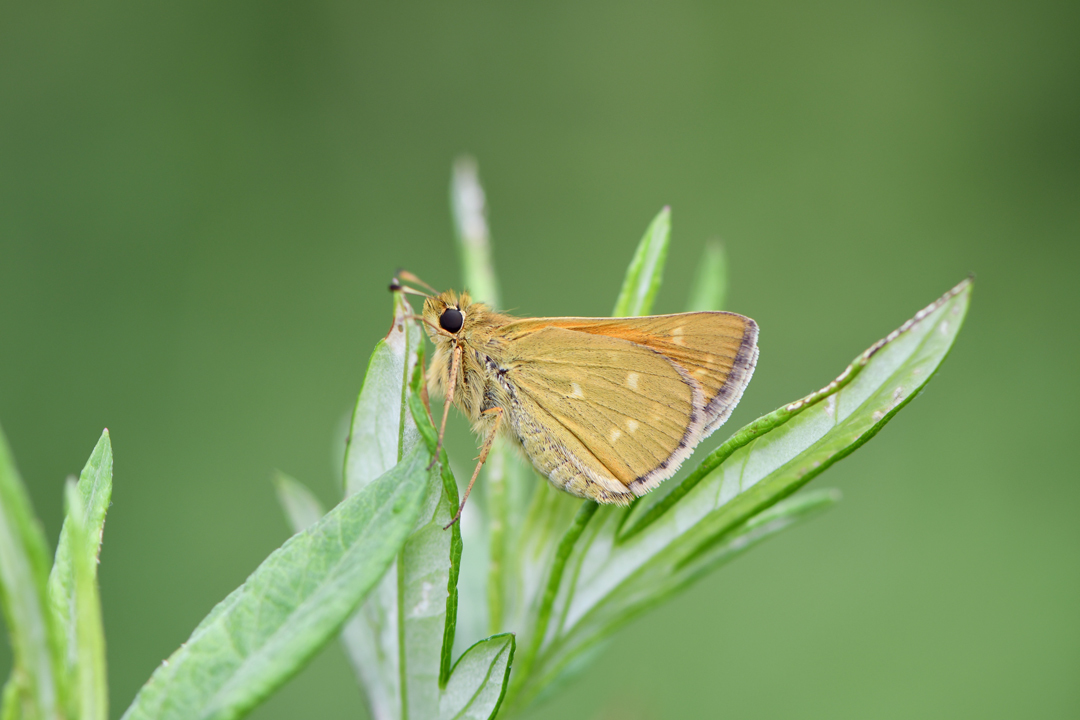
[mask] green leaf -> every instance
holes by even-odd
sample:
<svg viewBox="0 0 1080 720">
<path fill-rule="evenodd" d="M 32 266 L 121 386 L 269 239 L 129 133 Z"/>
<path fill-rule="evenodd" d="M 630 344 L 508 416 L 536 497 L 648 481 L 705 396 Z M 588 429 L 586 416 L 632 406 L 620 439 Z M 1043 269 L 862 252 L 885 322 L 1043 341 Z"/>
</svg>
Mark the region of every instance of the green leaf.
<svg viewBox="0 0 1080 720">
<path fill-rule="evenodd" d="M 0 430 L 0 601 L 9 632 L 13 657 L 12 677 L 4 693 L 4 707 L 0 712 L 4 717 L 11 713 L 28 720 L 50 720 L 61 716 L 65 704 L 61 684 L 64 678 L 59 629 L 48 606 L 46 591 L 48 567 L 45 538 L 39 522 L 33 512 L 27 492 L 16 469 L 5 438 Z"/>
<path fill-rule="evenodd" d="M 418 366 L 422 340 L 420 327 L 407 317 L 413 312 L 400 291 L 393 294 L 394 318 L 390 333 L 377 344 L 372 354 L 356 406 L 345 462 L 346 495 L 364 486 L 369 478 L 385 472 L 394 466 L 405 453 L 417 444 L 419 437 L 413 418 L 406 408 L 407 381 L 410 373 Z M 355 670 L 366 691 L 375 718 L 397 718 L 401 708 L 399 635 L 397 627 L 398 599 L 397 558 L 369 598 L 348 622 L 342 632 L 342 639 Z"/>
<path fill-rule="evenodd" d="M 441 697 L 438 716 L 442 720 L 487 720 L 496 716 L 506 689 L 515 651 L 515 640 L 513 634 L 499 634 L 478 642 L 467 650 L 454 666 L 451 678 Z"/>
<path fill-rule="evenodd" d="M 690 312 L 723 310 L 727 292 L 727 258 L 723 245 L 717 241 L 709 241 L 705 246 L 691 290 L 686 312 Z"/>
<path fill-rule="evenodd" d="M 347 626 L 343 637 L 358 669 L 377 718 L 438 717 L 442 709 L 455 707 L 453 702 L 447 705 L 446 692 L 475 696 L 461 705 L 462 717 L 472 717 L 486 706 L 490 715 L 501 699 L 509 669 L 509 658 L 504 652 L 488 659 L 488 671 L 481 678 L 472 676 L 479 658 L 485 658 L 480 649 L 472 651 L 451 675 L 451 649 L 454 641 L 461 545 L 458 526 L 444 530 L 457 508 L 457 486 L 443 453 L 440 473 L 431 475 L 429 490 L 419 520 L 399 554 L 390 574 L 392 582 L 379 584 L 380 597 L 370 600 Z M 291 479 L 278 477 L 278 494 L 294 526 L 300 526 L 318 512 L 317 504 L 307 490 Z M 423 376 L 418 363 L 410 392 L 405 393 L 410 411 L 427 451 L 435 450 L 437 434 L 417 393 Z M 503 673 L 493 681 L 494 673 Z"/>
<path fill-rule="evenodd" d="M 100 509 L 94 502 L 93 492 L 89 497 L 70 479 L 66 486 L 66 515 L 64 525 L 72 574 L 70 623 L 73 631 L 69 640 L 69 673 L 73 679 L 70 703 L 73 709 L 72 716 L 84 720 L 108 720 L 108 699 L 105 642 L 97 578 L 97 553 L 100 546 L 100 525 L 90 525 L 87 521 L 99 518 L 103 522 L 107 501 Z M 107 434 L 103 439 L 108 444 Z"/>
<path fill-rule="evenodd" d="M 413 313 L 401 292 L 393 292 L 394 314 L 390 331 L 376 346 L 370 358 L 352 418 L 344 466 L 345 494 L 350 495 L 358 491 L 391 468 L 414 446 L 417 440 L 415 425 L 409 413 L 403 412 L 405 383 L 417 361 L 417 353 L 422 341 L 419 325 L 405 318 Z"/>
<path fill-rule="evenodd" d="M 292 537 L 262 563 L 244 584 L 223 601 L 197 627 L 188 641 L 157 669 L 123 717 L 129 720 L 218 719 L 241 717 L 294 674 L 342 625 L 385 572 L 417 521 L 432 473 L 426 446 L 418 445 L 406 458 L 360 492 L 350 496 L 310 528 Z"/>
<path fill-rule="evenodd" d="M 294 532 L 300 532 L 316 524 L 325 514 L 323 507 L 317 498 L 302 484 L 293 478 L 279 471 L 274 478 L 275 489 L 280 503 Z"/>
<path fill-rule="evenodd" d="M 464 278 L 464 287 L 474 299 L 497 308 L 500 303 L 498 288 L 492 262 L 485 194 L 480 182 L 476 160 L 466 156 L 457 159 L 454 165 L 451 184 L 451 206 L 454 222 L 454 226 Z"/>
<path fill-rule="evenodd" d="M 458 661 L 450 676 L 448 648 L 453 639 L 452 621 L 447 617 L 443 633 L 430 632 L 432 623 L 430 617 L 424 619 L 410 618 L 404 630 L 407 638 L 411 636 L 420 642 L 406 645 L 406 682 L 414 699 L 408 705 L 411 717 L 427 717 L 431 709 L 431 691 L 435 692 L 441 717 L 493 717 L 509 674 L 509 662 L 513 655 L 512 645 L 508 656 L 505 650 L 506 638 L 490 638 L 466 652 L 466 656 Z M 432 580 L 442 575 L 441 565 L 451 568 L 455 559 L 454 549 L 444 561 L 439 554 L 442 538 L 431 539 L 435 530 L 427 523 L 411 535 L 404 553 L 405 576 L 424 577 L 420 584 L 412 583 L 413 593 L 405 592 L 406 602 L 419 586 L 421 604 L 430 607 L 442 599 L 449 609 L 445 596 L 440 597 Z M 285 475 L 279 475 L 277 482 L 280 499 L 294 527 L 300 528 L 319 511 L 317 501 L 303 485 Z M 412 670 L 417 664 L 430 666 L 434 654 L 440 664 L 446 656 L 449 681 L 445 690 L 440 692 L 438 677 L 432 677 L 430 672 L 417 674 Z M 444 485 L 438 488 L 447 502 L 439 502 L 440 517 L 435 521 L 439 528 L 452 517 L 450 509 L 456 506 L 456 485 L 451 499 L 446 479 L 453 481 L 452 476 L 443 475 Z M 434 444 L 434 428 L 427 423 L 420 428 L 430 431 L 431 450 Z M 480 663 L 485 663 L 483 673 L 477 674 Z M 453 540 L 451 531 L 442 532 Z M 460 559 L 460 543 L 455 556 Z M 454 581 L 447 575 L 447 585 Z M 479 714 L 486 707 L 488 715 Z"/>
<path fill-rule="evenodd" d="M 80 514 L 79 519 L 87 535 L 87 542 L 80 544 L 93 562 L 89 565 L 96 583 L 97 564 L 100 553 L 106 514 L 111 501 L 113 457 L 109 432 L 105 429 L 81 472 L 76 488 L 80 498 L 77 508 Z M 73 599 L 73 591 L 75 580 L 71 551 L 72 544 L 68 539 L 70 520 L 73 511 L 69 508 L 63 524 L 47 586 L 49 604 L 58 626 L 67 630 L 59 636 L 69 666 L 75 656 L 66 648 L 74 640 L 76 630 Z"/>
<path fill-rule="evenodd" d="M 831 384 L 746 426 L 706 459 L 705 464 L 668 492 L 649 495 L 629 510 L 602 507 L 583 531 L 568 560 L 530 677 L 511 702 L 523 707 L 580 656 L 624 622 L 675 591 L 738 547 L 738 534 L 770 527 L 802 504 L 768 509 L 868 440 L 923 388 L 949 351 L 966 314 L 972 283 L 966 280 L 860 356 Z M 812 497 L 811 508 L 821 498 Z"/>
<path fill-rule="evenodd" d="M 622 288 L 613 312 L 613 317 L 629 317 L 649 314 L 660 286 L 670 238 L 671 226 L 671 212 L 669 207 L 664 207 L 653 220 L 639 243 L 626 275 Z"/>
<path fill-rule="evenodd" d="M 12 674 L 5 683 L 0 698 L 0 720 L 19 720 L 23 718 L 31 717 L 30 713 L 23 707 L 21 694 L 22 689 L 15 674 Z"/>
<path fill-rule="evenodd" d="M 444 461 L 441 472 L 432 474 L 421 517 L 380 586 L 345 628 L 343 639 L 350 657 L 367 692 L 374 716 L 381 718 L 425 717 L 437 711 L 441 679 L 449 673 L 454 614 L 457 606 L 455 558 L 460 558 L 460 530 L 456 527 L 450 532 L 443 531 L 457 505 L 456 485 Z M 409 312 L 400 293 L 395 293 L 395 332 L 400 332 L 403 342 L 391 343 L 389 335 L 381 353 L 378 346 L 371 365 L 392 363 L 393 372 L 368 371 L 358 404 L 358 417 L 362 406 L 382 408 L 370 421 L 374 428 L 368 437 L 381 437 L 379 442 L 355 442 L 350 445 L 346 473 L 352 468 L 384 464 L 394 456 L 394 448 L 406 448 L 419 438 L 413 414 L 407 411 L 408 398 L 407 373 L 420 368 L 420 332 L 415 323 L 404 318 Z M 379 430 L 377 426 L 391 415 L 407 431 L 396 436 Z"/>
</svg>

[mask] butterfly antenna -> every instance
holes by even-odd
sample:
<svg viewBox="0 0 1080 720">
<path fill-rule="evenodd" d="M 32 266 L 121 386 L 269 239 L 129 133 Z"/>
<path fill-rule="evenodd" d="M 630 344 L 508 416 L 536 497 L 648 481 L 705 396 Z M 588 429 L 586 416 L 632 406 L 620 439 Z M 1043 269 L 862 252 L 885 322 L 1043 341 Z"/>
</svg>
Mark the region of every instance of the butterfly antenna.
<svg viewBox="0 0 1080 720">
<path fill-rule="evenodd" d="M 402 285 L 397 278 L 394 278 L 389 286 L 390 291 L 397 291 L 426 298 L 432 297 L 432 295 L 420 291 L 405 285 Z"/>
<path fill-rule="evenodd" d="M 405 281 L 422 287 L 428 290 L 433 294 L 437 295 L 438 291 L 428 284 L 423 281 L 415 275 L 408 271 L 402 269 L 397 272 L 398 277 Z"/>
</svg>

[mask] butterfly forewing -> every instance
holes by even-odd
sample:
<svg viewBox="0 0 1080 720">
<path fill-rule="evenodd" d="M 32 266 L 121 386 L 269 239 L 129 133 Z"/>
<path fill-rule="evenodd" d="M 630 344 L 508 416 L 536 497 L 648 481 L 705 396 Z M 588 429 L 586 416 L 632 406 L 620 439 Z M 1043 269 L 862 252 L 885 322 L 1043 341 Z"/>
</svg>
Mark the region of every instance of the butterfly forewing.
<svg viewBox="0 0 1080 720">
<path fill-rule="evenodd" d="M 582 333 L 595 334 L 619 338 L 650 348 L 679 365 L 700 384 L 705 398 L 706 434 L 710 433 L 726 420 L 750 379 L 757 359 L 757 324 L 752 320 L 736 313 L 717 312 L 700 312 L 635 318 L 547 318 L 523 320 L 507 326 L 504 332 L 524 335 L 543 327 L 558 327 Z"/>
</svg>

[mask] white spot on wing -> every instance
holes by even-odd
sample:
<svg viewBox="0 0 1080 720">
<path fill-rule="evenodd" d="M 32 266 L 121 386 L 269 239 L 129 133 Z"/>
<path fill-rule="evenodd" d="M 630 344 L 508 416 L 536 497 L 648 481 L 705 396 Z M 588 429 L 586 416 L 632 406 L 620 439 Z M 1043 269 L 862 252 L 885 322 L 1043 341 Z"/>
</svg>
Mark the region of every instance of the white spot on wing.
<svg viewBox="0 0 1080 720">
<path fill-rule="evenodd" d="M 572 397 L 581 398 L 585 395 L 584 394 L 579 384 L 575 383 L 572 383 Z"/>
<path fill-rule="evenodd" d="M 611 430 L 610 436 L 610 442 L 613 444 L 620 438 L 622 434 L 620 430 L 616 428 Z"/>
<path fill-rule="evenodd" d="M 630 389 L 637 390 L 639 377 L 638 373 L 630 372 L 627 376 L 626 384 Z"/>
<path fill-rule="evenodd" d="M 630 433 L 635 433 L 639 426 L 638 422 L 633 419 L 628 419 L 626 423 L 627 428 Z"/>
</svg>

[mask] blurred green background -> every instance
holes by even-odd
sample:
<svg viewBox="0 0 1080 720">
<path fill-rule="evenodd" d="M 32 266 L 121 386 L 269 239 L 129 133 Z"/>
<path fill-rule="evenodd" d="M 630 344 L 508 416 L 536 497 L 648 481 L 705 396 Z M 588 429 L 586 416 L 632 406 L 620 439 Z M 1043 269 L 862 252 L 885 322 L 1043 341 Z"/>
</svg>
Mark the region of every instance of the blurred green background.
<svg viewBox="0 0 1080 720">
<path fill-rule="evenodd" d="M 1075 463 L 1080 250 L 1080 3 L 822 3 L 356 4 L 344 2 L 0 4 L 0 418 L 52 543 L 60 530 L 62 479 L 80 469 L 103 427 L 110 427 L 116 452 L 115 485 L 101 568 L 113 710 L 117 717 L 158 663 L 288 534 L 269 481 L 275 467 L 301 478 L 330 503 L 339 496 L 335 438 L 359 387 L 370 348 L 389 326 L 389 276 L 404 265 L 441 289 L 459 284 L 447 199 L 451 160 L 465 150 L 480 161 L 505 303 L 522 315 L 608 314 L 635 243 L 662 204 L 674 209 L 674 241 L 658 311 L 679 311 L 704 240 L 723 238 L 733 271 L 728 308 L 756 317 L 762 329 L 759 368 L 730 428 L 825 384 L 857 353 L 972 271 L 978 278 L 971 314 L 954 351 L 926 392 L 871 443 L 814 483 L 841 487 L 846 499 L 836 510 L 748 554 L 622 632 L 591 669 L 534 714 L 535 719 L 1073 717 L 1080 715 L 1080 490 Z M 363 699 L 336 643 L 252 717 L 364 718 Z M 459 459 L 471 457 L 471 441 L 458 417 L 453 446 Z"/>
</svg>

